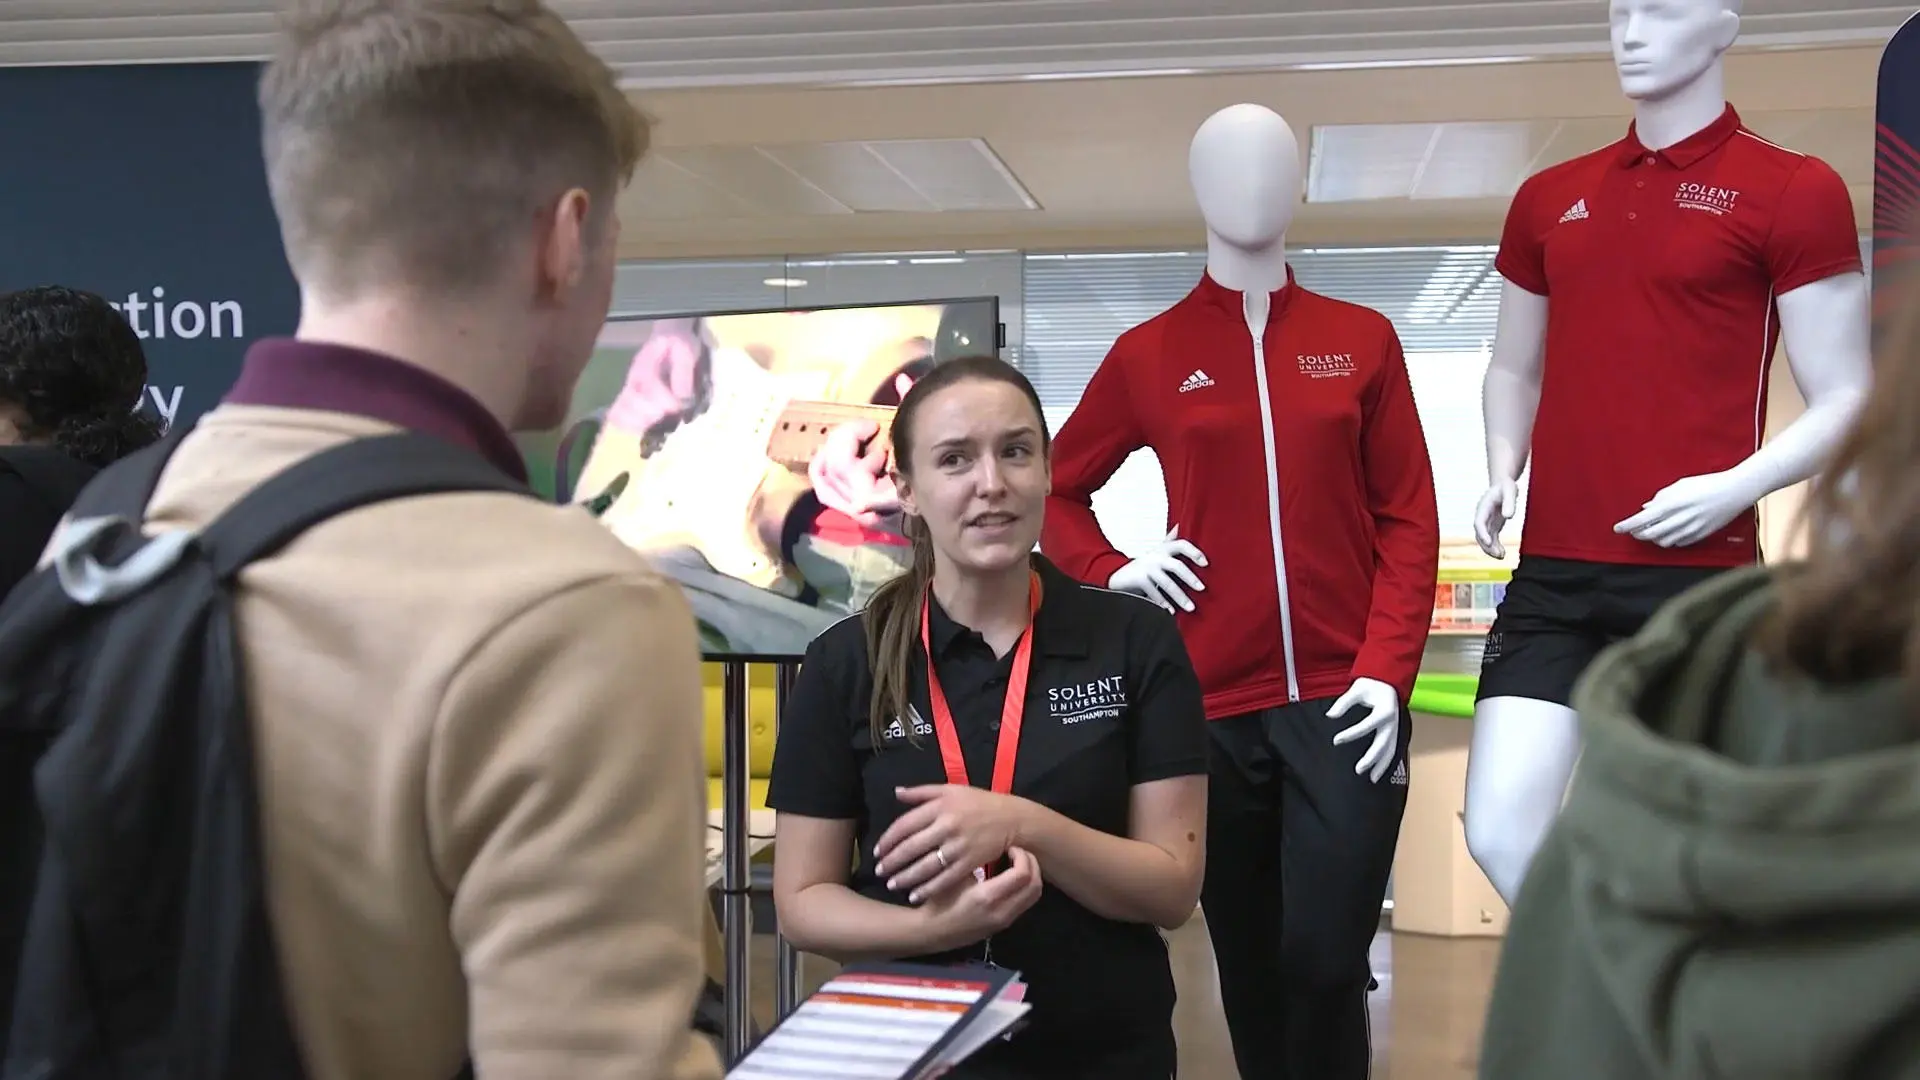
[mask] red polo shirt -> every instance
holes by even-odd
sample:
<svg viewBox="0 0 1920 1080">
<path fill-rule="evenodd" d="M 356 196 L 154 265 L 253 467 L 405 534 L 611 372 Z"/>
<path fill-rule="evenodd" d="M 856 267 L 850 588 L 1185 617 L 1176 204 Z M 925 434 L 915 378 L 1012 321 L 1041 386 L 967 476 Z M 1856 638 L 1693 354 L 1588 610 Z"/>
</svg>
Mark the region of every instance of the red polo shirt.
<svg viewBox="0 0 1920 1080">
<path fill-rule="evenodd" d="M 1862 266 L 1852 203 L 1844 181 L 1823 161 L 1772 144 L 1744 128 L 1731 106 L 1715 124 L 1672 147 L 1650 152 L 1631 129 L 1621 142 L 1542 171 L 1522 184 L 1509 210 L 1496 267 L 1513 284 L 1550 299 L 1541 398 L 1534 430 L 1523 554 L 1617 563 L 1730 567 L 1758 560 L 1758 516 L 1751 510 L 1694 546 L 1669 550 L 1612 531 L 1675 479 L 1730 469 L 1759 449 L 1763 434 L 1769 369 L 1778 334 L 1776 296 Z"/>
</svg>

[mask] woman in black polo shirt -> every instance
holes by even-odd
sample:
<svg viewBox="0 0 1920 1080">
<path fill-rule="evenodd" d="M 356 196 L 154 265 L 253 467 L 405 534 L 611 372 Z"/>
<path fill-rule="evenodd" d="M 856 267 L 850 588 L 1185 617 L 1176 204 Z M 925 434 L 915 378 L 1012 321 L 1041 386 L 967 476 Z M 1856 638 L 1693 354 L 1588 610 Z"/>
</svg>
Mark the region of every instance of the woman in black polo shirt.
<svg viewBox="0 0 1920 1080">
<path fill-rule="evenodd" d="M 1179 927 L 1194 913 L 1204 872 L 1207 741 L 1200 689 L 1171 615 L 1137 597 L 1081 586 L 1034 553 L 1050 483 L 1049 438 L 1036 393 L 1019 371 L 994 358 L 968 357 L 938 365 L 908 392 L 892 423 L 896 478 L 915 554 L 912 570 L 877 591 L 865 612 L 831 628 L 812 643 L 781 721 L 768 801 L 778 812 L 775 896 L 782 931 L 799 949 L 842 960 L 886 958 L 947 964 L 992 963 L 1022 972 L 1033 1008 L 1025 1028 L 962 1066 L 956 1077 L 1163 1080 L 1175 1074 L 1174 985 L 1161 929 Z"/>
</svg>

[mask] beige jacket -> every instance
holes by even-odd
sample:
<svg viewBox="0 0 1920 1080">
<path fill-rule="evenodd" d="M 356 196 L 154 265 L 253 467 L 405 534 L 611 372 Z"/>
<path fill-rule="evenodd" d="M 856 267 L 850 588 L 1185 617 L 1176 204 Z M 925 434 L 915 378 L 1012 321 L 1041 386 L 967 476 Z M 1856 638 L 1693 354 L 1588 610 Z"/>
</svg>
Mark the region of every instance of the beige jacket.
<svg viewBox="0 0 1920 1080">
<path fill-rule="evenodd" d="M 450 1080 L 470 1053 L 481 1080 L 705 1080 L 721 1075 L 712 1047 L 689 1027 L 703 975 L 705 784 L 699 659 L 692 616 L 677 590 L 582 512 L 500 494 L 450 494 L 377 505 L 329 521 L 243 574 L 238 620 L 255 735 L 270 902 L 295 1029 L 313 1080 Z M 203 418 L 169 464 L 149 513 L 154 526 L 200 525 L 289 463 L 352 437 L 393 430 L 380 422 L 335 413 L 228 405 Z"/>
</svg>

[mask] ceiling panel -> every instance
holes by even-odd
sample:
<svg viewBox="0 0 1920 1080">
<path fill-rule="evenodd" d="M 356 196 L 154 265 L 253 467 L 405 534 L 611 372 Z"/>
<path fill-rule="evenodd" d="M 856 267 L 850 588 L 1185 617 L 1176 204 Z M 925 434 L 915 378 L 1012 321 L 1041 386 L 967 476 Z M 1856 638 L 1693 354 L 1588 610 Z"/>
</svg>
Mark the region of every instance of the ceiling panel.
<svg viewBox="0 0 1920 1080">
<path fill-rule="evenodd" d="M 759 147 L 759 152 L 778 162 L 797 177 L 825 191 L 837 192 L 839 204 L 855 212 L 931 212 L 940 208 L 873 148 L 878 144 L 859 142 L 835 142 Z"/>
<path fill-rule="evenodd" d="M 660 147 L 645 160 L 625 201 L 636 220 L 680 220 L 739 217 L 784 218 L 878 213 L 1017 212 L 1038 209 L 1038 204 L 983 139 L 949 138 L 826 142 L 773 145 L 705 145 Z"/>
<path fill-rule="evenodd" d="M 1417 123 L 1413 124 L 1359 124 L 1315 126 L 1309 143 L 1306 200 L 1325 203 L 1380 199 L 1482 198 L 1509 193 L 1519 177 L 1523 177 L 1557 125 L 1551 121 Z"/>
<path fill-rule="evenodd" d="M 1479 199 L 1511 196 L 1526 177 L 1546 167 L 1612 143 L 1623 136 L 1622 124 L 1611 117 L 1481 122 L 1321 125 L 1314 128 L 1309 148 L 1306 198 L 1311 204 L 1381 200 Z M 1826 160 L 1844 175 L 1866 176 L 1871 149 L 1872 109 L 1853 108 L 1759 112 L 1741 116 L 1747 126 L 1767 139 Z"/>
<path fill-rule="evenodd" d="M 635 86 L 668 87 L 769 84 L 850 84 L 1169 71 L 1208 71 L 1460 57 L 1534 57 L 1606 51 L 1604 0 L 1486 0 L 1473 4 L 1383 0 L 698 0 L 553 0 L 553 4 Z M 257 58 L 267 46 L 276 4 L 268 0 L 5 0 L 0 3 L 0 64 L 143 62 Z M 1744 46 L 1884 41 L 1912 11 L 1911 5 L 1845 0 L 1746 0 Z"/>
<path fill-rule="evenodd" d="M 1551 124 L 1538 148 L 1535 163 L 1529 171 L 1536 171 L 1551 164 L 1567 160 L 1622 138 L 1628 125 L 1626 119 L 1598 118 L 1587 118 L 1576 120 L 1562 120 Z"/>
<path fill-rule="evenodd" d="M 1543 142 L 1534 132 L 1537 123 L 1521 125 L 1485 122 L 1467 122 L 1438 125 L 1422 169 L 1405 197 L 1416 200 L 1482 198 L 1499 193 L 1514 177 L 1531 171 L 1538 157 L 1537 147 Z"/>
<path fill-rule="evenodd" d="M 1341 196 L 1300 206 L 1290 233 L 1298 244 L 1486 243 L 1496 239 L 1514 187 L 1528 173 L 1619 139 L 1632 115 L 1610 61 L 1599 56 L 1528 63 L 1216 74 L 1146 79 L 1008 81 L 883 88 L 759 88 L 655 90 L 639 96 L 659 122 L 653 146 L 669 159 L 682 147 L 746 147 L 768 155 L 857 213 L 776 214 L 752 191 L 739 198 L 691 173 L 651 173 L 622 200 L 624 252 L 633 258 L 982 248 L 1071 249 L 1194 245 L 1203 235 L 1185 166 L 1192 133 L 1214 110 L 1240 102 L 1265 103 L 1285 115 L 1299 136 L 1319 196 Z M 1726 88 L 1747 121 L 1769 139 L 1828 160 L 1851 187 L 1860 221 L 1868 221 L 1878 45 L 1818 50 L 1751 50 L 1727 59 Z M 1037 209 L 985 176 L 951 192 L 932 181 L 965 173 L 931 161 L 914 174 L 906 147 L 925 139 L 956 153 L 960 142 L 991 148 L 993 172 L 1004 166 Z M 914 182 L 889 185 L 846 148 L 872 145 Z M 965 209 L 968 190 L 1001 191 L 1006 209 Z M 950 212 L 928 213 L 932 198 L 946 198 Z"/>
</svg>

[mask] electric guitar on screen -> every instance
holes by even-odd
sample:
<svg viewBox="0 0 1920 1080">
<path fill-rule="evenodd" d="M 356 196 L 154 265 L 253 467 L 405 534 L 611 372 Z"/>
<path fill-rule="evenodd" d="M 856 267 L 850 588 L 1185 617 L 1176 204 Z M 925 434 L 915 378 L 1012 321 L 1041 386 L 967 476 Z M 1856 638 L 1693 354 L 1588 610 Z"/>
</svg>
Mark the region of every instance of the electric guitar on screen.
<svg viewBox="0 0 1920 1080">
<path fill-rule="evenodd" d="M 853 420 L 874 420 L 885 439 L 895 410 L 890 406 L 843 404 L 824 400 L 834 373 L 825 371 L 772 374 L 743 350 L 724 346 L 711 348 L 712 390 L 706 409 L 668 433 L 657 449 L 648 454 L 639 435 L 602 423 L 574 490 L 580 493 L 613 494 L 599 517 L 626 545 L 643 552 L 674 548 L 696 549 L 714 570 L 760 588 L 797 593 L 779 549 L 785 509 L 811 489 L 807 466 L 834 426 Z M 624 474 L 624 488 L 612 490 Z"/>
</svg>

